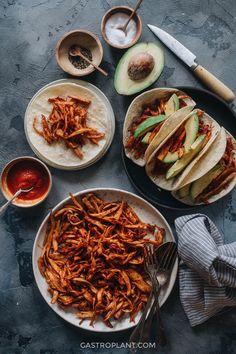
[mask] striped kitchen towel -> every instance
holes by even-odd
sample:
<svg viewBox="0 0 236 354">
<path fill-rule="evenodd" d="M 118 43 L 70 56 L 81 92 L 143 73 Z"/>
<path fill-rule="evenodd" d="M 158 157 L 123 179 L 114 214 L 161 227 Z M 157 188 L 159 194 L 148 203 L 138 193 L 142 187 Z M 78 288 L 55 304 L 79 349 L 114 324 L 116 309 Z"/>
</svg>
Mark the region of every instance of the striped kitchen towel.
<svg viewBox="0 0 236 354">
<path fill-rule="evenodd" d="M 236 242 L 224 245 L 222 237 L 214 223 L 205 215 L 201 214 L 194 214 L 180 217 L 175 220 L 175 225 L 178 238 L 178 250 L 181 261 L 179 274 L 180 290 L 180 299 L 191 326 L 195 326 L 204 322 L 211 317 L 217 314 L 224 308 L 230 306 L 236 306 Z"/>
</svg>

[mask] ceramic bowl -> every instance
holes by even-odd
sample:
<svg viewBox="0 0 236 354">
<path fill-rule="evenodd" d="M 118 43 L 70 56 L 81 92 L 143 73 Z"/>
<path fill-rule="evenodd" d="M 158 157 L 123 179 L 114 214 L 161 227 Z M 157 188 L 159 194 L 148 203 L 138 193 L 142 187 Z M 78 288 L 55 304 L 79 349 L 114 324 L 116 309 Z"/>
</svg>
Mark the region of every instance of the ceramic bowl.
<svg viewBox="0 0 236 354">
<path fill-rule="evenodd" d="M 36 199 L 30 200 L 25 200 L 18 198 L 12 201 L 12 204 L 19 207 L 26 208 L 30 207 L 35 206 L 43 202 L 47 197 L 51 189 L 52 185 L 52 178 L 51 173 L 48 168 L 43 162 L 36 158 L 29 156 L 23 156 L 14 159 L 9 162 L 4 168 L 1 174 L 0 180 L 0 184 L 1 190 L 6 199 L 9 200 L 11 199 L 13 195 L 10 191 L 7 184 L 7 177 L 9 172 L 13 166 L 20 162 L 26 161 L 30 161 L 35 163 L 39 165 L 39 166 L 48 176 L 49 182 L 48 187 L 45 193 L 41 196 Z"/>
</svg>

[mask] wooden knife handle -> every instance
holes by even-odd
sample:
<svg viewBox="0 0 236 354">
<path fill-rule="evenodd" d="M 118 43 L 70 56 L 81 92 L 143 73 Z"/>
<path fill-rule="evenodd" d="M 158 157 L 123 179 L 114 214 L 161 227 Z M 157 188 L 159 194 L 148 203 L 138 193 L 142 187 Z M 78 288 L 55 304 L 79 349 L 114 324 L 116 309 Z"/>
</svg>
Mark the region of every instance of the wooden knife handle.
<svg viewBox="0 0 236 354">
<path fill-rule="evenodd" d="M 228 103 L 231 103 L 235 98 L 235 96 L 233 92 L 222 82 L 218 79 L 212 74 L 203 67 L 201 65 L 197 65 L 197 66 L 193 71 L 195 75 L 196 76 L 209 88 L 215 93 Z"/>
</svg>

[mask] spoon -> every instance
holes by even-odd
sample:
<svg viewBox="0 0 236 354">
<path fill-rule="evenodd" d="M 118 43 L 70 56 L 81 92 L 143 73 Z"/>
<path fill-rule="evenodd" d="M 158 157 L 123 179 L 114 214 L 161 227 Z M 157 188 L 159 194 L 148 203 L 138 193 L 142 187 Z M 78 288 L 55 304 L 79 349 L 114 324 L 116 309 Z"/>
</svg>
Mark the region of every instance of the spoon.
<svg viewBox="0 0 236 354">
<path fill-rule="evenodd" d="M 100 71 L 103 75 L 108 76 L 108 73 L 95 64 L 87 58 L 82 54 L 80 48 L 78 46 L 74 46 L 72 50 L 71 48 L 69 51 L 69 54 L 72 56 L 78 56 L 82 58 L 95 68 L 96 70 Z"/>
<path fill-rule="evenodd" d="M 167 285 L 170 279 L 172 272 L 174 266 L 176 261 L 177 255 L 177 247 L 175 242 L 170 241 L 163 244 L 158 247 L 155 253 L 154 259 L 157 272 L 156 271 L 157 283 L 157 291 L 159 296 L 160 289 Z M 153 319 L 154 315 L 161 316 L 157 314 L 160 312 L 158 299 L 157 303 L 153 302 L 153 292 L 149 297 L 148 301 L 142 315 L 137 325 L 129 338 L 129 342 L 140 343 L 149 342 Z M 158 332 L 158 328 L 154 328 L 158 334 L 159 344 L 164 344 L 164 339 L 163 332 L 160 332 L 160 326 Z M 156 327 L 161 325 L 160 318 L 157 317 L 158 321 L 155 323 Z M 131 349 L 132 354 L 137 351 L 137 347 Z"/>
<path fill-rule="evenodd" d="M 141 4 L 143 0 L 139 0 L 137 3 L 130 16 L 124 25 L 122 26 L 117 27 L 117 29 L 118 29 L 124 32 L 126 36 L 126 33 L 127 27 L 130 21 L 133 17 L 137 10 Z"/>
<path fill-rule="evenodd" d="M 9 204 L 11 204 L 12 201 L 22 193 L 25 193 L 30 191 L 34 188 L 32 186 L 31 188 L 25 189 L 20 189 L 14 194 L 10 200 L 5 203 L 1 208 L 0 206 L 0 215 L 2 215 L 5 211 L 7 208 Z"/>
</svg>

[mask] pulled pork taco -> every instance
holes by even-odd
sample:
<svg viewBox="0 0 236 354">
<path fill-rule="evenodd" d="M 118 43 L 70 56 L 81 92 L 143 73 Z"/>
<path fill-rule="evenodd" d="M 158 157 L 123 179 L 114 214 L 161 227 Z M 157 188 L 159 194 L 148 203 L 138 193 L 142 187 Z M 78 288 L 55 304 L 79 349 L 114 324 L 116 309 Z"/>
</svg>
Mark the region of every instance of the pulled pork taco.
<svg viewBox="0 0 236 354">
<path fill-rule="evenodd" d="M 218 123 L 203 111 L 196 109 L 187 116 L 173 131 L 152 154 L 146 164 L 146 172 L 150 179 L 158 186 L 166 190 L 175 190 L 187 177 L 194 167 L 196 163 L 209 148 L 216 138 L 220 130 L 220 127 Z"/>
<path fill-rule="evenodd" d="M 194 170 L 187 184 L 172 193 L 175 198 L 186 204 L 190 205 L 209 204 L 221 198 L 230 192 L 234 187 L 236 183 L 236 141 L 231 135 L 222 128 L 221 132 L 212 145 L 209 150 L 194 167 Z M 209 168 L 209 162 L 211 165 L 211 157 L 214 156 L 217 160 L 214 166 Z M 199 175 L 199 171 L 205 170 L 208 169 L 199 179 L 195 177 Z"/>
<path fill-rule="evenodd" d="M 192 110 L 196 103 L 185 93 L 176 89 L 168 88 L 158 88 L 145 92 L 134 99 L 127 112 L 124 123 L 123 132 L 123 143 L 126 155 L 138 165 L 143 166 L 153 152 L 172 131 L 175 126 L 180 124 L 184 119 Z"/>
</svg>

